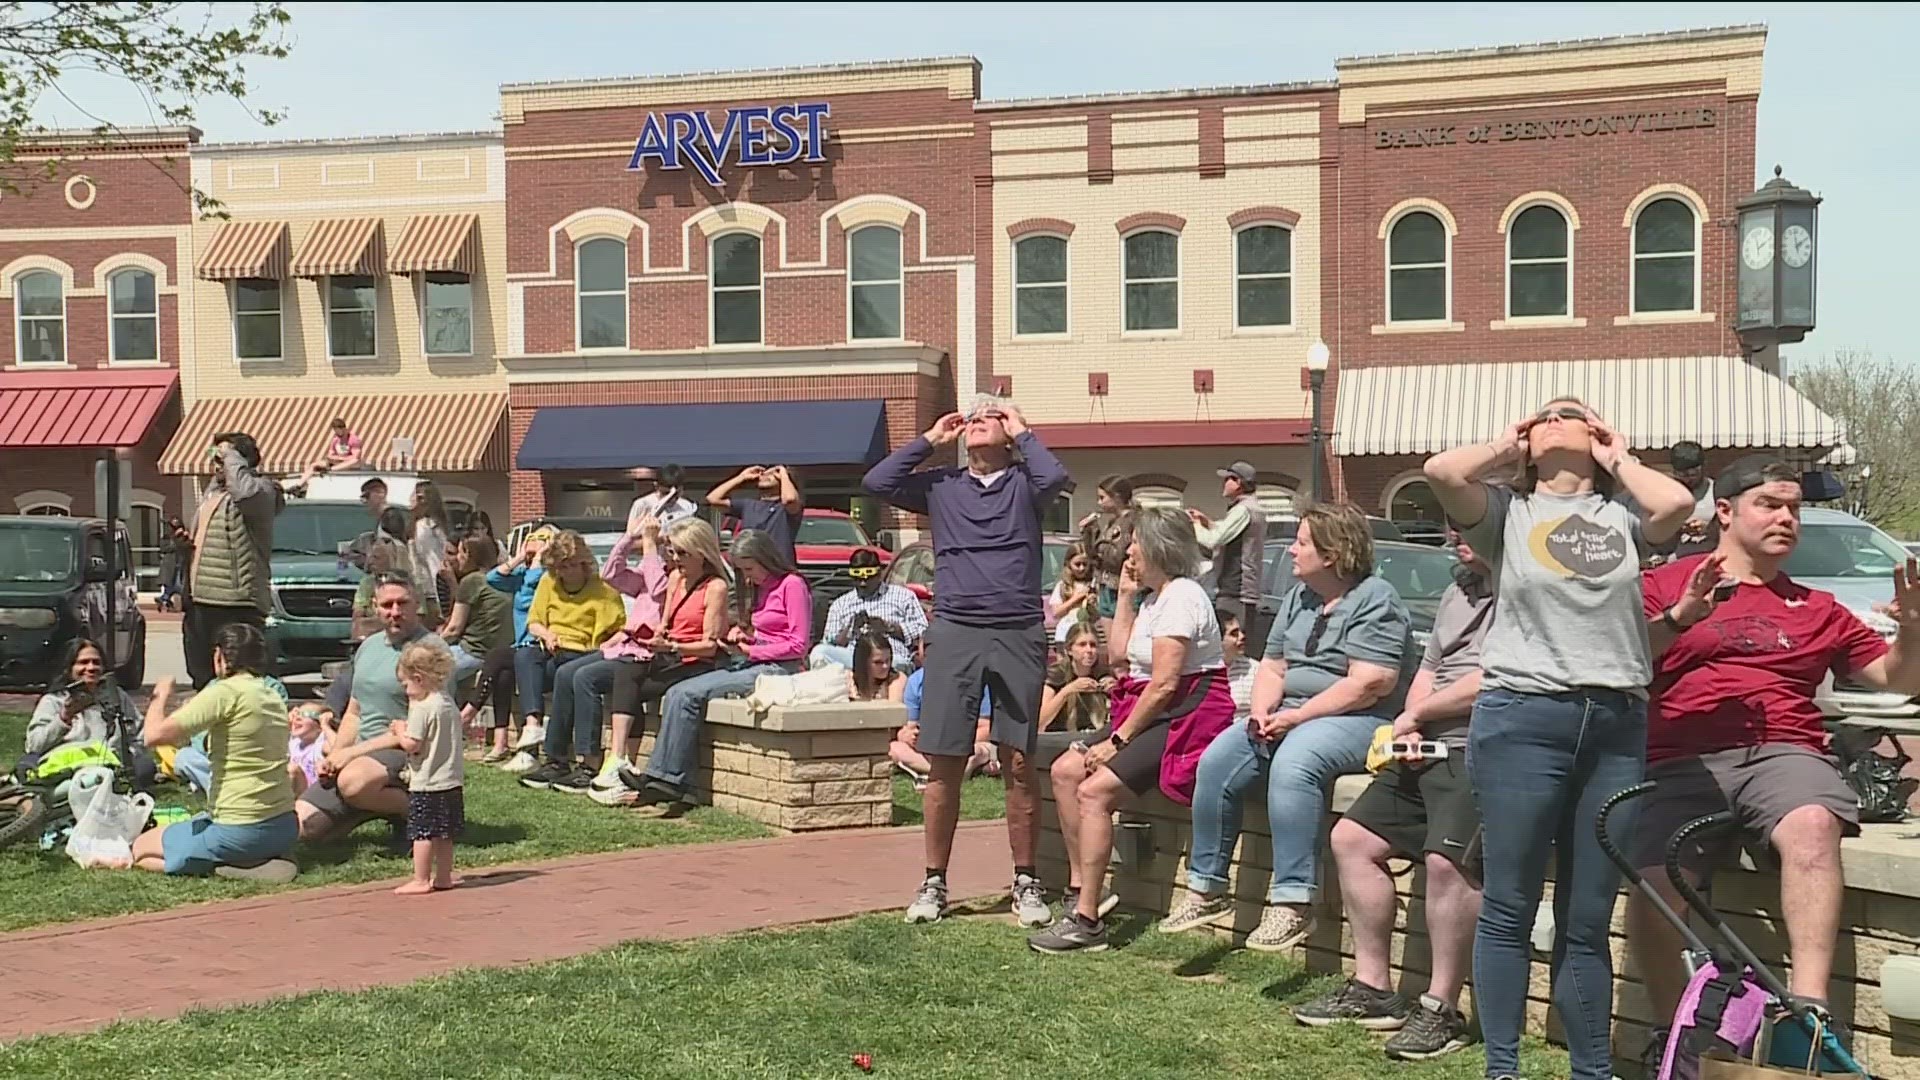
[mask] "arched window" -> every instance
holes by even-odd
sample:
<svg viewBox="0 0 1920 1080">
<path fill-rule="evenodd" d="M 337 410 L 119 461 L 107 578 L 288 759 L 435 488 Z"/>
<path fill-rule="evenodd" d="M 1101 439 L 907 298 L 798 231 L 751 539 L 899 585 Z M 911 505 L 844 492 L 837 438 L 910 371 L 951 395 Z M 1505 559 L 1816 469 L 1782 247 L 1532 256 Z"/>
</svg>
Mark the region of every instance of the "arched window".
<svg viewBox="0 0 1920 1080">
<path fill-rule="evenodd" d="M 759 236 L 746 233 L 726 233 L 712 240 L 710 264 L 712 323 L 713 344 L 754 344 L 762 341 L 762 243 Z"/>
<path fill-rule="evenodd" d="M 22 364 L 62 364 L 66 362 L 63 282 L 59 275 L 50 271 L 29 271 L 14 280 L 14 300 L 17 317 L 17 361 Z"/>
<path fill-rule="evenodd" d="M 1068 239 L 1055 235 L 1033 235 L 1017 240 L 1014 245 L 1014 332 L 1015 336 L 1062 334 L 1068 333 Z"/>
<path fill-rule="evenodd" d="M 1403 482 L 1391 490 L 1388 500 L 1388 518 L 1395 522 L 1425 522 L 1440 524 L 1445 521 L 1445 516 L 1429 483 L 1422 478 L 1414 478 Z"/>
<path fill-rule="evenodd" d="M 1123 240 L 1124 304 L 1124 331 L 1178 330 L 1179 325 L 1179 236 L 1174 231 L 1150 230 L 1132 234 Z"/>
<path fill-rule="evenodd" d="M 1291 231 L 1278 225 L 1264 224 L 1241 229 L 1235 236 L 1235 327 L 1256 327 L 1287 326 L 1292 325 Z"/>
<path fill-rule="evenodd" d="M 903 291 L 901 231 L 890 226 L 877 225 L 860 228 L 849 234 L 849 322 L 851 339 L 900 339 L 903 335 L 902 299 Z"/>
<path fill-rule="evenodd" d="M 1672 197 L 1654 199 L 1641 208 L 1633 224 L 1633 312 L 1697 311 L 1698 230 L 1697 217 L 1688 202 Z"/>
<path fill-rule="evenodd" d="M 577 339 L 579 349 L 626 348 L 628 343 L 627 246 L 622 240 L 602 237 L 587 240 L 576 247 Z"/>
<path fill-rule="evenodd" d="M 27 516 L 71 517 L 70 510 L 66 507 L 49 503 L 43 503 L 27 507 L 22 512 Z"/>
<path fill-rule="evenodd" d="M 112 362 L 158 361 L 159 326 L 156 283 L 153 273 L 140 269 L 125 269 L 110 275 L 108 283 L 111 328 L 110 341 Z"/>
<path fill-rule="evenodd" d="M 1513 219 L 1508 231 L 1508 293 L 1507 316 L 1511 318 L 1570 316 L 1570 232 L 1566 217 L 1554 206 L 1538 203 L 1523 210 Z"/>
<path fill-rule="evenodd" d="M 1388 323 L 1442 321 L 1448 320 L 1450 291 L 1449 270 L 1450 239 L 1445 226 L 1438 216 L 1423 209 L 1404 213 L 1392 226 L 1388 235 L 1388 270 Z"/>
<path fill-rule="evenodd" d="M 1171 487 L 1160 485 L 1145 485 L 1134 488 L 1134 502 L 1141 507 L 1161 507 L 1179 509 L 1183 506 L 1184 497 L 1182 492 Z"/>
</svg>

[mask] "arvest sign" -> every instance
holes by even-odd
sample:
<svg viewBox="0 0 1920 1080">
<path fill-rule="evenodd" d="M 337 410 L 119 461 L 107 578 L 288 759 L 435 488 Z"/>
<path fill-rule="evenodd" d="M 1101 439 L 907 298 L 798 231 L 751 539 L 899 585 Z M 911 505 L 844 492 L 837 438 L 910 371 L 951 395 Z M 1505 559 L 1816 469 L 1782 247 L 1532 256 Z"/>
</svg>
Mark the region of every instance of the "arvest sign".
<svg viewBox="0 0 1920 1080">
<path fill-rule="evenodd" d="M 640 172 L 650 160 L 665 171 L 694 168 L 711 185 L 722 186 L 721 166 L 729 163 L 745 167 L 783 166 L 802 160 L 812 164 L 825 161 L 826 121 L 831 111 L 826 102 L 728 108 L 717 131 L 712 116 L 704 111 L 676 111 L 649 114 L 626 169 Z"/>
</svg>

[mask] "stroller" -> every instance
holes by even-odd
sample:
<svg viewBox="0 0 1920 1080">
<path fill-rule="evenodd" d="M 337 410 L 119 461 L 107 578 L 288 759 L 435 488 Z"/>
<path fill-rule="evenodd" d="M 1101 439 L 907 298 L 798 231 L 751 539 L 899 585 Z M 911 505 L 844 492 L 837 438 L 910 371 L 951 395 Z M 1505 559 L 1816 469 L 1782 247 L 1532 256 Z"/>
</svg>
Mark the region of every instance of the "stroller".
<svg viewBox="0 0 1920 1080">
<path fill-rule="evenodd" d="M 1599 845 L 1628 881 L 1677 931 L 1685 944 L 1682 958 L 1690 977 L 1671 1024 L 1659 1071 L 1644 1080 L 1693 1080 L 1699 1075 L 1701 1058 L 1710 1050 L 1748 1061 L 1769 1025 L 1774 1025 L 1770 1064 L 1818 1075 L 1845 1073 L 1872 1078 L 1833 1034 L 1830 1018 L 1815 1006 L 1791 996 L 1779 977 L 1739 938 L 1684 875 L 1680 858 L 1687 844 L 1704 834 L 1735 826 L 1734 814 L 1723 811 L 1687 822 L 1670 839 L 1665 850 L 1665 872 L 1689 909 L 1701 918 L 1725 947 L 1716 952 L 1636 869 L 1613 841 L 1608 824 L 1611 813 L 1620 805 L 1653 790 L 1655 783 L 1646 782 L 1613 795 L 1600 809 L 1595 826 Z"/>
</svg>

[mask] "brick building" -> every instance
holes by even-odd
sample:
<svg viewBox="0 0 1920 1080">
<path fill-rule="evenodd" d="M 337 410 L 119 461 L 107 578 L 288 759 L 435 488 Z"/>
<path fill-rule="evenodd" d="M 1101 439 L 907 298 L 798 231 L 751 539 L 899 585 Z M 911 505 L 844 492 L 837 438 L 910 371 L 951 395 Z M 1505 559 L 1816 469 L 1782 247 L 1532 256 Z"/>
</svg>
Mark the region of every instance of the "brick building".
<svg viewBox="0 0 1920 1080">
<path fill-rule="evenodd" d="M 1372 510 L 1405 519 L 1437 519 L 1437 506 L 1417 470 L 1426 454 L 1491 436 L 1557 394 L 1575 394 L 1595 407 L 1652 459 L 1683 438 L 1708 447 L 1710 466 L 1757 446 L 1813 457 L 1839 440 L 1839 428 L 1779 378 L 1776 354 L 1747 354 L 1731 330 L 1736 298 L 1735 203 L 1755 188 L 1755 122 L 1765 38 L 1762 27 L 1736 27 L 1559 44 L 1343 60 L 1338 64 L 1337 115 L 1328 132 L 1337 169 L 1322 205 L 1335 237 L 1324 260 L 1327 317 L 1322 331 L 1334 357 L 1334 444 L 1347 495 Z"/>
<path fill-rule="evenodd" d="M 129 532 L 142 582 L 150 588 L 156 579 L 163 517 L 182 510 L 155 464 L 179 417 L 178 372 L 191 340 L 190 319 L 183 318 L 181 293 L 191 268 L 189 155 L 201 133 L 177 127 L 96 132 L 56 132 L 23 140 L 8 177 L 17 188 L 0 199 L 0 405 L 0 449 L 7 467 L 0 474 L 0 512 L 83 516 L 109 513 L 96 499 L 97 464 L 105 455 L 119 459 L 130 506 Z"/>
<path fill-rule="evenodd" d="M 858 494 L 858 480 L 870 462 L 953 406 L 956 386 L 976 385 L 973 167 L 978 64 L 969 58 L 517 86 L 503 87 L 509 232 L 506 294 L 514 514 L 621 515 L 631 494 L 620 471 L 639 464 L 683 463 L 698 490 L 748 464 L 795 465 L 811 505 L 853 510 L 878 525 L 892 520 Z"/>
<path fill-rule="evenodd" d="M 361 438 L 369 468 L 418 470 L 437 482 L 453 513 L 485 508 L 492 517 L 506 514 L 505 376 L 498 360 L 507 331 L 501 283 L 505 260 L 503 155 L 498 134 L 466 134 L 216 145 L 201 147 L 192 162 L 196 186 L 220 202 L 227 216 L 194 222 L 193 318 L 199 333 L 182 381 L 186 415 L 162 460 L 167 472 L 187 476 L 189 491 L 208 470 L 207 447 L 218 432 L 245 430 L 259 441 L 266 471 L 295 475 L 321 454 L 331 419 L 342 417 Z"/>
</svg>

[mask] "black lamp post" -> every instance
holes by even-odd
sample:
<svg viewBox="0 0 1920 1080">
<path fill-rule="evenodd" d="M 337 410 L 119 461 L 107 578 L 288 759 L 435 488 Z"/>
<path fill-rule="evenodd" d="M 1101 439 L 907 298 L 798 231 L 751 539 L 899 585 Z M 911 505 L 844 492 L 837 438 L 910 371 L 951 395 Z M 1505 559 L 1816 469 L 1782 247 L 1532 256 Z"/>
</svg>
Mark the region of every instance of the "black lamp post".
<svg viewBox="0 0 1920 1080">
<path fill-rule="evenodd" d="M 1773 179 L 1736 204 L 1739 230 L 1738 305 L 1734 329 L 1750 352 L 1756 352 L 1771 346 L 1799 342 L 1815 325 L 1815 304 L 1818 196 L 1785 181 L 1776 165 Z"/>
<path fill-rule="evenodd" d="M 1323 390 L 1330 359 L 1330 350 L 1323 341 L 1316 341 L 1309 349 L 1307 364 L 1310 393 L 1311 423 L 1310 436 L 1310 499 L 1317 505 L 1324 499 L 1323 474 Z"/>
</svg>

